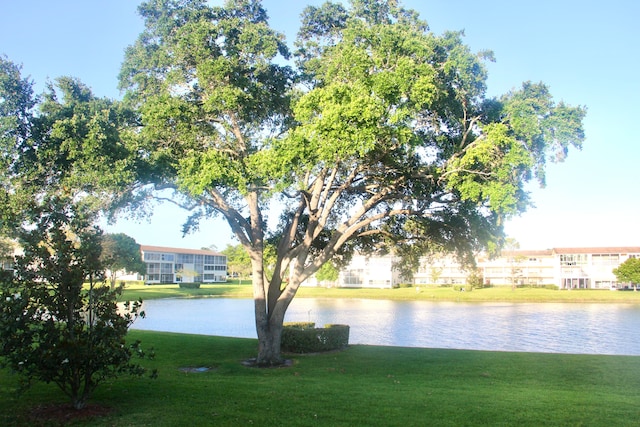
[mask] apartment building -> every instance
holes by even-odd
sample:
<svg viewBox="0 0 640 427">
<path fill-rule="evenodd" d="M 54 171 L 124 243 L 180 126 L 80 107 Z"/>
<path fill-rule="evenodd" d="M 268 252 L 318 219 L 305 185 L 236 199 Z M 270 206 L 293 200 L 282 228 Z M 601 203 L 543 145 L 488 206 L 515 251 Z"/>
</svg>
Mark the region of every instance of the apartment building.
<svg viewBox="0 0 640 427">
<path fill-rule="evenodd" d="M 484 284 L 489 286 L 516 285 L 536 285 L 557 284 L 558 267 L 558 261 L 557 257 L 552 250 L 518 250 L 514 251 L 503 251 L 500 257 L 491 259 L 485 256 L 479 256 L 477 260 L 478 266 L 482 272 Z"/>
<path fill-rule="evenodd" d="M 453 256 L 444 255 L 423 259 L 413 278 L 413 285 L 453 285 L 466 283 L 471 274 L 481 275 L 483 284 L 493 286 L 530 285 L 555 285 L 560 289 L 608 289 L 623 288 L 629 284 L 618 283 L 612 270 L 630 258 L 640 258 L 640 247 L 592 247 L 588 248 L 555 248 L 544 250 L 526 250 L 504 251 L 498 258 L 490 258 L 483 254 L 478 255 L 476 259 L 476 270 L 460 265 Z M 384 256 L 354 256 L 353 261 L 340 272 L 337 287 L 369 287 L 388 288 L 396 286 L 402 280 L 392 267 L 396 259 L 391 255 Z"/>
<path fill-rule="evenodd" d="M 354 255 L 349 265 L 341 270 L 336 285 L 338 287 L 363 288 L 391 288 L 397 286 L 400 281 L 400 275 L 393 267 L 393 263 L 395 259 L 393 256 L 376 256 Z"/>
<path fill-rule="evenodd" d="M 626 285 L 618 282 L 612 270 L 630 258 L 640 258 L 640 247 L 604 247 L 600 248 L 557 248 L 553 250 L 556 257 L 558 271 L 556 279 L 556 283 L 561 289 L 582 288 L 607 289 L 614 287 L 622 287 Z"/>
<path fill-rule="evenodd" d="M 140 246 L 142 258 L 147 266 L 147 272 L 144 279 L 147 284 L 169 283 L 212 283 L 225 282 L 227 277 L 227 261 L 225 255 L 213 251 L 142 245 Z"/>
<path fill-rule="evenodd" d="M 444 286 L 448 285 L 465 284 L 467 281 L 467 277 L 473 272 L 469 269 L 465 269 L 456 261 L 455 257 L 448 255 L 442 255 L 422 259 L 417 271 L 414 273 L 413 284 L 418 285 L 440 285 Z"/>
</svg>

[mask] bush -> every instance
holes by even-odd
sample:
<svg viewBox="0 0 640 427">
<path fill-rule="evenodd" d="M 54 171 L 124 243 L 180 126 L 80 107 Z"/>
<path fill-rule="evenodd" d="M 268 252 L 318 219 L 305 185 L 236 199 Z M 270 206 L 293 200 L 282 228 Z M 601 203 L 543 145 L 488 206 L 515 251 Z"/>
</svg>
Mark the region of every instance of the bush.
<svg viewBox="0 0 640 427">
<path fill-rule="evenodd" d="M 323 328 L 315 328 L 315 323 L 309 322 L 297 322 L 295 323 L 287 323 L 284 325 L 281 344 L 281 350 L 286 352 L 297 353 L 311 353 L 322 352 L 341 349 L 348 346 L 349 334 L 349 325 L 328 324 Z"/>
<path fill-rule="evenodd" d="M 0 286 L 0 363 L 19 375 L 25 387 L 35 380 L 55 384 L 69 397 L 75 409 L 81 409 L 100 383 L 124 373 L 140 376 L 145 369 L 131 361 L 133 354 L 143 355 L 138 342 L 126 346 L 125 337 L 129 327 L 136 317 L 144 315 L 140 311 L 142 300 L 119 308 L 117 300 L 123 288 L 112 289 L 105 283 L 98 280 L 103 270 L 99 260 L 101 235 L 86 219 L 71 207 L 59 204 L 53 198 L 51 211 L 43 211 L 33 218 L 33 228 L 20 229 L 20 239 L 25 254 L 16 258 L 16 275 L 9 280 L 5 277 Z M 89 277 L 89 288 L 84 290 L 83 283 Z"/>
<path fill-rule="evenodd" d="M 466 279 L 466 284 L 472 287 L 473 288 L 482 288 L 484 284 L 483 281 L 483 277 L 481 272 L 479 269 L 475 269 L 470 272 Z"/>
<path fill-rule="evenodd" d="M 182 282 L 178 284 L 180 288 L 189 289 L 199 289 L 201 284 L 199 283 L 182 283 Z"/>
<path fill-rule="evenodd" d="M 311 329 L 315 328 L 315 322 L 288 322 L 284 324 L 285 329 L 286 328 L 305 329 Z"/>
</svg>

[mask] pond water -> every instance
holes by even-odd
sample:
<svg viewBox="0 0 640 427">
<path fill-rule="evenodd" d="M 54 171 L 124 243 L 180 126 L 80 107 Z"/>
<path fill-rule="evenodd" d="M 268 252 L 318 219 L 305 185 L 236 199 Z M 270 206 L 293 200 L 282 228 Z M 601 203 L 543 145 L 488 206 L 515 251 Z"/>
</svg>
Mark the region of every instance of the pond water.
<svg viewBox="0 0 640 427">
<path fill-rule="evenodd" d="M 317 299 L 297 298 L 292 302 L 284 321 L 313 321 L 318 327 L 328 323 L 348 324 L 350 328 L 350 344 L 386 345 L 391 346 L 507 351 L 631 355 L 640 355 L 640 306 L 619 304 L 509 303 L 473 303 L 344 299 Z M 131 328 L 135 329 L 252 338 L 256 337 L 252 299 L 206 298 L 202 299 L 165 299 L 145 301 L 144 307 L 147 317 L 136 321 Z"/>
</svg>

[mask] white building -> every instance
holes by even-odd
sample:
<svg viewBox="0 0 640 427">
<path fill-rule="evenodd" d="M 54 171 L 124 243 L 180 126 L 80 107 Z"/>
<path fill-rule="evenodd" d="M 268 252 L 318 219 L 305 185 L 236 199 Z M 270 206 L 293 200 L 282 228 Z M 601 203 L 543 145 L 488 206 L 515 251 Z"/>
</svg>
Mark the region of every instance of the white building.
<svg viewBox="0 0 640 427">
<path fill-rule="evenodd" d="M 336 287 L 364 288 L 391 288 L 397 286 L 400 281 L 400 276 L 397 271 L 393 268 L 394 257 L 390 255 L 384 256 L 376 256 L 354 255 L 349 265 L 340 270 Z"/>
<path fill-rule="evenodd" d="M 465 284 L 471 271 L 462 267 L 453 256 L 445 255 L 447 256 L 435 256 L 421 259 L 418 269 L 414 274 L 413 283 L 416 285 L 448 285 Z"/>
<path fill-rule="evenodd" d="M 500 258 L 479 263 L 482 267 L 486 284 L 503 285 L 514 283 L 524 285 L 528 284 L 537 285 L 552 284 L 561 289 L 607 289 L 623 287 L 627 284 L 618 283 L 612 271 L 629 258 L 640 258 L 640 247 L 592 247 L 590 248 L 557 248 L 541 251 L 505 251 Z"/>
<path fill-rule="evenodd" d="M 629 284 L 618 283 L 612 270 L 630 258 L 640 258 L 640 247 L 593 247 L 591 248 L 556 248 L 544 250 L 527 250 L 503 251 L 500 257 L 491 259 L 482 254 L 476 257 L 476 271 L 471 267 L 463 267 L 451 256 L 446 256 L 424 258 L 414 276 L 413 285 L 448 285 L 465 284 L 472 274 L 479 275 L 485 285 L 496 286 L 527 285 L 554 285 L 561 289 L 602 289 L 623 288 Z M 402 279 L 393 267 L 396 258 L 392 255 L 378 256 L 355 255 L 351 263 L 340 271 L 337 287 L 363 287 L 390 288 L 398 285 Z"/>
<path fill-rule="evenodd" d="M 500 257 L 493 259 L 489 259 L 485 257 L 478 257 L 478 265 L 482 272 L 483 276 L 483 283 L 490 286 L 513 285 L 545 285 L 557 284 L 558 267 L 558 260 L 552 250 L 536 250 L 530 251 L 525 250 L 521 251 L 503 251 Z"/>
<path fill-rule="evenodd" d="M 625 285 L 619 283 L 611 271 L 630 258 L 640 258 L 640 247 L 603 247 L 601 248 L 559 248 L 553 249 L 557 262 L 558 272 L 556 284 L 562 289 L 577 288 L 609 289 L 613 286 L 620 287 Z"/>
<path fill-rule="evenodd" d="M 145 283 L 210 283 L 225 282 L 227 277 L 227 261 L 225 255 L 209 250 L 198 250 L 155 246 L 141 245 L 142 260 L 147 264 L 147 273 L 145 277 Z"/>
</svg>

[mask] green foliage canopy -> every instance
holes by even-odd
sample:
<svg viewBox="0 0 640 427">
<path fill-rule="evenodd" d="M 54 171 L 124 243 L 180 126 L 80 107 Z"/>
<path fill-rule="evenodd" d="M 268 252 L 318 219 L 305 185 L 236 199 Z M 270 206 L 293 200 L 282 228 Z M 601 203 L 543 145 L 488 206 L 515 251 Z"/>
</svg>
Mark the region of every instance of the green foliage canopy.
<svg viewBox="0 0 640 427">
<path fill-rule="evenodd" d="M 141 257 L 140 245 L 131 237 L 122 233 L 115 233 L 113 234 L 103 234 L 101 241 L 101 251 L 100 260 L 103 266 L 109 273 L 109 278 L 112 290 L 114 289 L 118 271 L 123 270 L 130 272 L 135 272 L 142 275 L 146 274 L 146 266 Z"/>
<path fill-rule="evenodd" d="M 144 161 L 136 179 L 139 200 L 158 189 L 173 191 L 172 199 L 195 211 L 187 228 L 203 216 L 221 214 L 251 258 L 261 361 L 278 360 L 276 347 L 284 314 L 300 283 L 317 271 L 326 261 L 345 262 L 353 252 L 395 250 L 405 261 L 405 270 L 410 271 L 423 253 L 448 251 L 468 260 L 473 252 L 485 248 L 494 249 L 501 244 L 503 219 L 523 211 L 530 202 L 523 185 L 535 177 L 543 184 L 546 161 L 562 160 L 571 146 L 579 148 L 584 137 L 582 126 L 585 109 L 554 102 L 545 84 L 528 82 L 501 97 L 486 98 L 486 60 L 492 60 L 491 52 L 472 52 L 457 31 L 435 36 L 415 13 L 390 0 L 352 0 L 349 7 L 330 2 L 305 9 L 294 52 L 295 68 L 283 63 L 290 56 L 282 35 L 269 27 L 266 12 L 258 0 L 228 0 L 223 7 L 214 7 L 202 0 L 152 0 L 140 5 L 146 29 L 127 51 L 120 78 L 130 106 L 140 111 L 139 145 Z M 266 214 L 275 203 L 282 213 L 278 225 L 269 229 Z M 266 240 L 277 255 L 268 275 L 265 269 Z"/>
<path fill-rule="evenodd" d="M 70 399 L 75 408 L 82 409 L 98 384 L 123 372 L 142 374 L 142 368 L 130 362 L 132 354 L 139 351 L 138 345 L 126 346 L 124 339 L 129 326 L 138 314 L 140 302 L 119 309 L 116 298 L 122 290 L 100 285 L 104 269 L 100 262 L 101 232 L 93 226 L 98 209 L 107 206 L 120 195 L 119 189 L 132 180 L 133 163 L 126 133 L 132 115 L 120 108 L 121 104 L 94 97 L 85 85 L 72 78 L 60 78 L 50 85 L 42 97 L 34 97 L 31 82 L 20 77 L 20 67 L 0 56 L 0 162 L 4 168 L 0 181 L 0 232 L 18 241 L 25 254 L 16 259 L 15 276 L 3 276 L 0 285 L 0 352 L 2 363 L 21 375 L 27 384 L 34 380 L 55 383 Z M 90 289 L 83 288 L 86 279 Z"/>
<path fill-rule="evenodd" d="M 613 272 L 619 282 L 640 284 L 640 259 L 636 258 L 629 258 L 624 262 L 614 269 Z"/>
<path fill-rule="evenodd" d="M 42 96 L 33 96 L 33 83 L 20 75 L 20 68 L 4 57 L 0 57 L 0 162 L 5 172 L 0 178 L 2 190 L 0 196 L 2 203 L 0 223 L 6 234 L 11 235 L 11 228 L 30 218 L 25 216 L 31 208 L 36 209 L 47 194 L 63 196 L 96 209 L 107 207 L 123 195 L 122 190 L 134 179 L 136 166 L 134 132 L 131 127 L 136 117 L 120 103 L 103 98 L 94 97 L 90 90 L 78 80 L 70 77 L 61 77 L 50 83 Z"/>
<path fill-rule="evenodd" d="M 26 386 L 35 380 L 56 384 L 63 393 L 68 396 L 76 409 L 82 409 L 99 384 L 122 373 L 141 375 L 145 370 L 130 360 L 134 353 L 142 354 L 138 344 L 125 345 L 125 338 L 128 328 L 138 315 L 141 302 L 119 308 L 116 300 L 122 289 L 112 290 L 100 283 L 102 268 L 99 258 L 101 232 L 91 225 L 92 219 L 85 210 L 76 208 L 70 200 L 57 197 L 46 199 L 41 212 L 31 212 L 32 222 L 29 227 L 22 229 L 19 236 L 25 255 L 17 257 L 14 277 L 4 279 L 0 285 L 0 354 L 3 364 L 18 373 Z M 86 279 L 90 285 L 87 292 L 83 288 Z"/>
<path fill-rule="evenodd" d="M 227 258 L 227 270 L 231 273 L 237 273 L 242 277 L 251 273 L 251 261 L 247 252 L 241 245 L 228 245 L 222 252 Z"/>
</svg>

